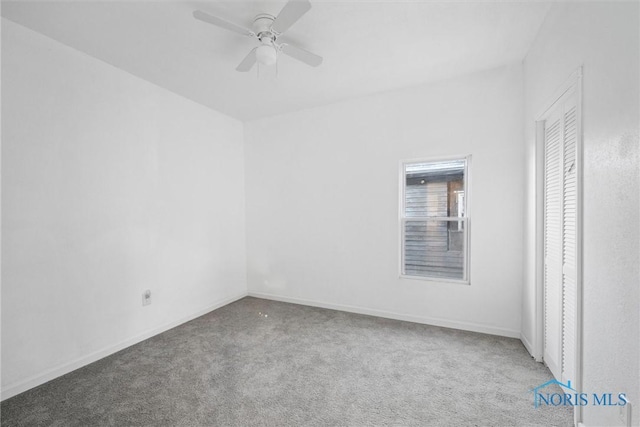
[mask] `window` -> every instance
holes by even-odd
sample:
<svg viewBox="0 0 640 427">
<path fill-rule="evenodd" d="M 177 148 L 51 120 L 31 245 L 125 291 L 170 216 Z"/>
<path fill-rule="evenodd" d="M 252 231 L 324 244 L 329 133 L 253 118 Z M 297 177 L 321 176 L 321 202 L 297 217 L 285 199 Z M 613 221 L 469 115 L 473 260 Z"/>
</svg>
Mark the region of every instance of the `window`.
<svg viewBox="0 0 640 427">
<path fill-rule="evenodd" d="M 402 162 L 401 171 L 402 188 L 400 206 L 401 264 L 401 276 L 405 277 L 468 283 L 468 220 L 468 165 L 470 157 L 437 161 Z"/>
</svg>

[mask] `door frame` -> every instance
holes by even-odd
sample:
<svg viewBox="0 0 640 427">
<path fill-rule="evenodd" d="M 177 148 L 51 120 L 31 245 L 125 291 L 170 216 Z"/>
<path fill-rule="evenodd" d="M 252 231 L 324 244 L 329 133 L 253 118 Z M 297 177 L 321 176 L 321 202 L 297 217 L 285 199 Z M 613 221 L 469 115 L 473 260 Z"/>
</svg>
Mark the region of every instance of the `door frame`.
<svg viewBox="0 0 640 427">
<path fill-rule="evenodd" d="M 575 372 L 576 376 L 574 382 L 577 393 L 583 393 L 583 265 L 582 261 L 583 247 L 583 121 L 582 117 L 583 105 L 583 70 L 581 65 L 556 91 L 541 113 L 536 116 L 535 128 L 536 136 L 536 206 L 535 262 L 536 274 L 535 287 L 536 291 L 535 312 L 535 324 L 536 328 L 534 357 L 536 361 L 543 362 L 544 346 L 544 201 L 544 178 L 545 122 L 555 106 L 564 99 L 566 94 L 571 90 L 575 90 L 577 99 L 577 109 L 576 114 L 577 126 L 576 159 L 577 209 L 576 218 L 576 312 L 575 326 L 576 348 Z M 574 405 L 574 422 L 576 426 L 582 422 L 582 408 Z"/>
</svg>

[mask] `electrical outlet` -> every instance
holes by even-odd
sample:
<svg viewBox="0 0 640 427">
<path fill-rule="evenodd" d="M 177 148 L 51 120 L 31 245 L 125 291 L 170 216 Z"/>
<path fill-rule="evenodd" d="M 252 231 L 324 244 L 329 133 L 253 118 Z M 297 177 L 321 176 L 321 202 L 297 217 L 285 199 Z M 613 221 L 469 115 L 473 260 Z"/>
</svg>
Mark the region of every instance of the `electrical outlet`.
<svg viewBox="0 0 640 427">
<path fill-rule="evenodd" d="M 142 297 L 142 305 L 145 306 L 151 304 L 151 291 L 149 290 L 147 290 L 143 292 Z"/>
<path fill-rule="evenodd" d="M 627 404 L 623 406 L 619 406 L 619 418 L 622 423 L 623 426 L 627 427 L 631 427 L 631 404 L 627 402 Z"/>
</svg>

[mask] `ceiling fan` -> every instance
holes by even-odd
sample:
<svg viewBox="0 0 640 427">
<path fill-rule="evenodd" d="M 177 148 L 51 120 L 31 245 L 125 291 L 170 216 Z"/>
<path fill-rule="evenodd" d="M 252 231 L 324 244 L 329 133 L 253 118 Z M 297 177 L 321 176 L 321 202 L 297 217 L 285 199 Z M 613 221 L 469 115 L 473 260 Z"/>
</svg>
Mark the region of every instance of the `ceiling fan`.
<svg viewBox="0 0 640 427">
<path fill-rule="evenodd" d="M 317 67 L 322 63 L 322 57 L 289 43 L 277 41 L 281 35 L 311 9 L 311 3 L 307 0 L 290 0 L 279 13 L 277 17 L 263 13 L 256 16 L 253 22 L 253 29 L 248 29 L 242 26 L 199 10 L 193 12 L 193 16 L 197 19 L 258 40 L 260 45 L 252 49 L 236 68 L 237 71 L 246 72 L 250 70 L 256 62 L 265 65 L 271 65 L 277 62 L 277 55 L 281 52 L 310 66 Z"/>
</svg>

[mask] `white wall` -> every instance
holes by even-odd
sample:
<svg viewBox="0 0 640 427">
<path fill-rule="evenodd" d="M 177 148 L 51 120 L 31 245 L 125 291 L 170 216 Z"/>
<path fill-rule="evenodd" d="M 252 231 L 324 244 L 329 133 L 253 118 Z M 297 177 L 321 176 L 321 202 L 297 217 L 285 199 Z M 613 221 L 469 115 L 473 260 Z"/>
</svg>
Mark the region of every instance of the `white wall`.
<svg viewBox="0 0 640 427">
<path fill-rule="evenodd" d="M 238 297 L 246 294 L 244 207 L 243 133 L 242 124 L 15 24 L 2 19 L 2 220 L 2 391 L 5 398 Z M 142 308 L 141 296 L 144 289 L 152 290 L 152 305 Z"/>
<path fill-rule="evenodd" d="M 520 64 L 428 85 L 405 89 L 247 123 L 245 127 L 248 257 L 248 281 L 250 294 L 268 297 L 511 336 L 519 336 L 522 276 L 522 219 L 523 213 L 522 70 Z M 398 217 L 399 161 L 403 160 L 472 154 L 471 211 L 471 286 L 399 278 L 399 234 Z"/>
<path fill-rule="evenodd" d="M 639 322 L 640 301 L 639 248 L 639 86 L 639 6 L 637 2 L 580 3 L 558 4 L 553 7 L 525 61 L 526 195 L 526 212 L 533 213 L 535 204 L 535 137 L 534 120 L 552 98 L 553 93 L 579 65 L 583 65 L 584 191 L 584 357 L 584 392 L 626 392 L 632 401 L 634 425 L 640 425 Z M 523 297 L 523 335 L 533 342 L 535 335 L 535 215 L 528 214 L 525 220 L 525 287 Z M 584 423 L 591 426 L 619 424 L 617 408 L 601 408 L 588 406 L 584 408 Z"/>
</svg>

